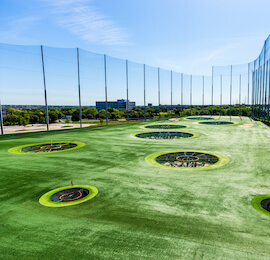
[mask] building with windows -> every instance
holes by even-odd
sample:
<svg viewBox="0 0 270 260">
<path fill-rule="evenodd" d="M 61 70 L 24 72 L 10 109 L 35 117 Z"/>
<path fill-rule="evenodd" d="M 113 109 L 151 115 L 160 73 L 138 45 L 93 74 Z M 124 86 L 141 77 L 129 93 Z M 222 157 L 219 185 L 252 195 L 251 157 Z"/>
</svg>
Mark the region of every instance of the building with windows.
<svg viewBox="0 0 270 260">
<path fill-rule="evenodd" d="M 123 99 L 119 99 L 116 101 L 107 101 L 107 107 L 118 109 L 126 109 L 128 104 L 128 110 L 132 110 L 136 105 L 136 103 L 134 102 L 129 101 Z M 104 109 L 106 109 L 106 102 L 104 101 L 96 101 L 96 108 L 98 111 Z"/>
</svg>

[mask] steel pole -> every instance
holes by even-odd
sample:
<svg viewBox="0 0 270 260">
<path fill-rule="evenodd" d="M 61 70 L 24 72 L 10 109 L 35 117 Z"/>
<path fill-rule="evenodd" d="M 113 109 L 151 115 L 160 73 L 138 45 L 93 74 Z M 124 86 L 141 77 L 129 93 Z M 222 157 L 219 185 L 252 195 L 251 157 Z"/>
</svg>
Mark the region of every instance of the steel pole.
<svg viewBox="0 0 270 260">
<path fill-rule="evenodd" d="M 211 111 L 211 116 L 213 116 L 213 95 L 214 81 L 213 83 L 214 79 L 214 68 L 212 65 L 212 89 L 211 100 L 212 104 Z"/>
<path fill-rule="evenodd" d="M 230 77 L 230 122 L 231 120 L 231 111 L 232 97 L 232 66 L 231 64 Z"/>
<path fill-rule="evenodd" d="M 4 135 L 3 124 L 3 115 L 1 101 L 0 99 L 0 119 L 1 131 L 1 135 Z"/>
<path fill-rule="evenodd" d="M 222 75 L 220 75 L 220 118 L 222 115 Z"/>
<path fill-rule="evenodd" d="M 247 107 L 247 117 L 249 117 L 249 95 L 250 81 L 250 63 L 248 63 L 248 92 L 247 105 L 246 103 Z"/>
<path fill-rule="evenodd" d="M 181 116 L 183 116 L 183 73 L 181 73 Z"/>
<path fill-rule="evenodd" d="M 145 63 L 144 66 L 144 119 L 146 122 L 146 76 Z"/>
<path fill-rule="evenodd" d="M 106 60 L 106 54 L 104 54 L 104 71 L 105 87 L 105 98 L 106 114 L 106 125 L 108 125 L 108 107 L 107 92 L 107 75 Z"/>
<path fill-rule="evenodd" d="M 268 103 L 267 116 L 267 120 L 269 124 L 269 112 L 270 106 L 269 108 L 270 100 L 270 63 L 269 65 L 270 60 L 268 60 L 268 71 L 267 69 L 268 73 L 267 72 L 268 76 Z"/>
<path fill-rule="evenodd" d="M 239 76 L 239 116 L 241 119 L 241 73 Z"/>
<path fill-rule="evenodd" d="M 204 76 L 202 76 L 202 114 L 203 116 L 204 108 Z"/>
<path fill-rule="evenodd" d="M 128 87 L 128 60 L 126 60 L 126 84 L 127 98 L 126 104 L 127 116 L 127 123 L 129 123 L 129 111 L 128 113 L 129 107 L 129 102 Z"/>
<path fill-rule="evenodd" d="M 80 82 L 80 73 L 79 58 L 79 48 L 77 48 L 77 57 L 78 73 L 78 86 L 79 102 L 79 110 L 80 124 L 80 128 L 82 128 L 82 114 L 81 101 L 81 97 Z"/>
<path fill-rule="evenodd" d="M 45 71 L 44 60 L 43 51 L 43 47 L 41 44 L 41 50 L 42 64 L 43 76 L 44 90 L 45 106 L 46 122 L 47 127 L 47 131 L 49 131 L 49 115 L 48 110 L 47 97 L 46 86 Z"/>
<path fill-rule="evenodd" d="M 192 75 L 190 75 L 190 117 L 192 114 Z"/>
<path fill-rule="evenodd" d="M 173 94 L 172 96 L 173 90 L 172 91 L 173 88 L 173 81 L 172 80 L 173 80 L 172 76 L 173 78 L 172 72 L 171 70 L 171 117 L 172 119 L 172 111 L 173 107 L 172 109 L 173 104 L 172 106 L 173 98 Z"/>
<path fill-rule="evenodd" d="M 161 119 L 160 112 L 160 68 L 158 68 L 158 107 L 159 115 L 159 119 Z"/>
</svg>

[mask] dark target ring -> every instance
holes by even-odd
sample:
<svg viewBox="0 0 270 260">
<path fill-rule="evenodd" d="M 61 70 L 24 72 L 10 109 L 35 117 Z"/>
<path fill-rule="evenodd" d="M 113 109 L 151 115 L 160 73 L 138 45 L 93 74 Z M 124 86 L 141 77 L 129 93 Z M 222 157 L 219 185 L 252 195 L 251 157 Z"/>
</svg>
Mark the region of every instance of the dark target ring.
<svg viewBox="0 0 270 260">
<path fill-rule="evenodd" d="M 45 206 L 50 207 L 61 207 L 74 205 L 82 203 L 91 199 L 97 195 L 98 191 L 96 187 L 88 185 L 75 185 L 73 186 L 68 186 L 60 188 L 50 191 L 46 193 L 39 199 L 39 203 Z"/>
<path fill-rule="evenodd" d="M 73 142 L 50 142 L 40 143 L 30 144 L 14 147 L 8 150 L 8 152 L 18 154 L 29 154 L 27 155 L 34 154 L 49 154 L 59 152 L 63 152 L 72 150 L 80 148 L 86 145 L 85 143 L 79 142 L 75 142 L 71 141 Z"/>
</svg>

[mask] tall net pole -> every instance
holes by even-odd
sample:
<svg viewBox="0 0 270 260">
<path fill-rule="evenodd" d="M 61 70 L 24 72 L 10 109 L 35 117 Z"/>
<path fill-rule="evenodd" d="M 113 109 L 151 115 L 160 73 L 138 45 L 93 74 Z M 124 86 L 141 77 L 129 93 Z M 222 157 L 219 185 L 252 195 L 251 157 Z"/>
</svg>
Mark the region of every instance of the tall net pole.
<svg viewBox="0 0 270 260">
<path fill-rule="evenodd" d="M 220 118 L 222 115 L 222 75 L 220 75 Z"/>
<path fill-rule="evenodd" d="M 49 131 L 49 115 L 48 111 L 47 96 L 46 86 L 45 71 L 44 60 L 43 51 L 43 47 L 41 44 L 41 50 L 42 64 L 43 78 L 44 90 L 45 106 L 46 122 L 47 127 L 47 131 Z"/>
<path fill-rule="evenodd" d="M 146 121 L 146 74 L 145 63 L 143 67 L 144 69 L 144 121 Z"/>
<path fill-rule="evenodd" d="M 183 73 L 181 73 L 181 116 L 183 116 Z"/>
<path fill-rule="evenodd" d="M 204 112 L 204 76 L 202 76 L 202 116 Z"/>
<path fill-rule="evenodd" d="M 192 114 L 192 75 L 190 75 L 190 117 Z"/>
<path fill-rule="evenodd" d="M 173 93 L 172 95 L 173 91 L 173 80 L 172 76 L 173 78 L 172 72 L 171 70 L 171 119 L 172 117 L 173 104 L 172 106 L 173 98 Z"/>
<path fill-rule="evenodd" d="M 1 135 L 4 135 L 3 124 L 3 115 L 1 101 L 0 99 L 0 119 L 1 131 Z"/>
<path fill-rule="evenodd" d="M 265 116 L 264 107 L 265 103 L 264 102 L 266 101 L 266 97 L 263 95 L 267 92 L 265 92 L 266 88 L 265 83 L 265 63 L 266 47 L 266 40 L 263 49 L 264 47 L 264 54 L 263 69 L 263 73 L 262 77 L 263 75 L 262 88 L 262 118 L 263 122 L 265 120 Z"/>
<path fill-rule="evenodd" d="M 127 99 L 126 103 L 127 117 L 127 123 L 129 123 L 129 101 L 128 88 L 129 84 L 128 83 L 128 60 L 126 60 L 126 85 Z"/>
<path fill-rule="evenodd" d="M 105 97 L 106 113 L 106 125 L 108 125 L 108 107 L 107 92 L 107 75 L 106 60 L 106 54 L 104 54 L 104 72 L 105 88 Z"/>
<path fill-rule="evenodd" d="M 259 60 L 259 64 L 258 79 L 258 106 L 259 110 L 258 111 L 258 116 L 260 120 L 261 118 L 261 72 L 260 57 Z"/>
<path fill-rule="evenodd" d="M 239 116 L 241 119 L 241 73 L 239 76 Z"/>
<path fill-rule="evenodd" d="M 246 103 L 247 107 L 247 117 L 249 117 L 249 96 L 250 82 L 250 63 L 248 63 L 248 82 L 247 89 L 248 87 L 248 92 L 247 105 Z"/>
<path fill-rule="evenodd" d="M 264 121 L 266 121 L 266 119 L 267 113 L 266 115 L 267 107 L 267 86 L 268 88 L 267 83 L 267 75 L 268 65 L 268 61 L 266 62 L 265 71 L 265 84 L 264 82 L 265 87 L 265 91 L 264 100 L 265 98 L 264 103 Z"/>
<path fill-rule="evenodd" d="M 212 102 L 211 111 L 211 116 L 213 116 L 213 95 L 214 81 L 214 68 L 212 65 L 212 89 L 211 93 L 212 91 L 211 96 L 211 104 Z"/>
<path fill-rule="evenodd" d="M 270 60 L 268 60 L 268 71 L 267 69 L 268 73 L 267 72 L 268 76 L 268 103 L 267 116 L 267 120 L 269 124 L 269 112 L 270 106 L 269 108 L 270 102 L 270 63 L 269 65 Z"/>
<path fill-rule="evenodd" d="M 231 64 L 230 77 L 230 122 L 231 120 L 231 113 L 232 99 L 232 66 Z"/>
<path fill-rule="evenodd" d="M 160 68 L 158 68 L 158 105 L 159 119 L 161 118 L 160 113 Z"/>
<path fill-rule="evenodd" d="M 82 128 L 82 113 L 81 102 L 81 98 L 80 83 L 80 68 L 79 63 L 80 65 L 79 60 L 79 48 L 77 48 L 77 58 L 78 74 L 78 86 L 79 102 L 79 112 L 80 124 L 80 128 Z"/>
</svg>

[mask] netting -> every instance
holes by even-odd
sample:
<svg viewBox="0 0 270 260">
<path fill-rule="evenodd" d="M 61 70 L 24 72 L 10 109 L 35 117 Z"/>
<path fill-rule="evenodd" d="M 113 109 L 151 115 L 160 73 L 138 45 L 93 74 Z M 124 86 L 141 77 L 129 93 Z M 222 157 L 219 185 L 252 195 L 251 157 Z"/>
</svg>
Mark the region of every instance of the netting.
<svg viewBox="0 0 270 260">
<path fill-rule="evenodd" d="M 60 129 L 64 127 L 80 127 L 87 126 L 92 123 L 102 123 L 105 119 L 107 124 L 112 120 L 127 122 L 134 120 L 158 119 L 171 117 L 212 115 L 227 116 L 251 116 L 256 119 L 269 122 L 270 102 L 270 37 L 268 37 L 258 58 L 251 63 L 239 65 L 217 66 L 213 67 L 211 76 L 203 76 L 189 75 L 167 70 L 95 53 L 76 48 L 65 49 L 42 46 L 20 46 L 5 44 L 0 44 L 0 120 L 2 133 L 13 133 L 30 130 L 36 131 L 41 130 Z"/>
<path fill-rule="evenodd" d="M 52 144 L 47 143 L 49 144 L 44 144 L 36 145 L 25 147 L 20 149 L 20 152 L 29 153 L 47 153 L 51 152 L 60 151 L 73 148 L 77 146 L 77 144 L 71 143 L 50 143 Z"/>
<path fill-rule="evenodd" d="M 175 153 L 167 153 L 157 157 L 156 160 L 157 162 L 166 166 L 175 167 L 200 167 L 209 166 L 218 162 L 218 158 L 216 156 L 204 153 L 192 152 L 179 152 Z"/>
<path fill-rule="evenodd" d="M 179 139 L 191 137 L 193 136 L 193 134 L 181 132 L 149 132 L 145 133 L 141 133 L 136 135 L 136 137 L 147 139 Z"/>
<path fill-rule="evenodd" d="M 82 188 L 72 188 L 70 189 L 66 189 L 58 192 L 54 194 L 50 197 L 50 200 L 54 202 L 60 202 L 58 203 L 64 202 L 68 202 L 77 200 L 81 199 L 85 197 L 89 194 L 89 190 Z"/>
</svg>

